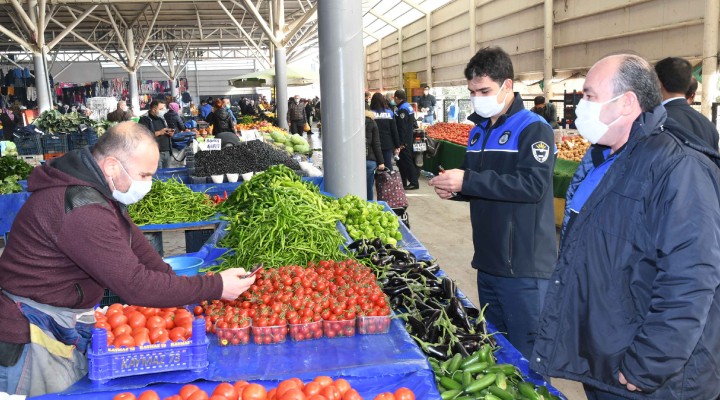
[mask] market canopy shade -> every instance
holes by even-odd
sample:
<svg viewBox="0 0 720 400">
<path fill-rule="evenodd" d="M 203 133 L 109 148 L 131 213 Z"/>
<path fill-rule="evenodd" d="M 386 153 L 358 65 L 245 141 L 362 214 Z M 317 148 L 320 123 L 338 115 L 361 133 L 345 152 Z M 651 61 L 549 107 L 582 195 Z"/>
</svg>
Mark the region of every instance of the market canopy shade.
<svg viewBox="0 0 720 400">
<path fill-rule="evenodd" d="M 255 87 L 272 86 L 275 76 L 275 70 L 273 68 L 254 72 L 235 77 L 228 80 L 228 84 L 237 88 L 248 87 Z M 319 77 L 316 73 L 298 68 L 287 66 L 287 73 L 288 86 L 303 86 L 312 84 L 319 81 Z"/>
</svg>

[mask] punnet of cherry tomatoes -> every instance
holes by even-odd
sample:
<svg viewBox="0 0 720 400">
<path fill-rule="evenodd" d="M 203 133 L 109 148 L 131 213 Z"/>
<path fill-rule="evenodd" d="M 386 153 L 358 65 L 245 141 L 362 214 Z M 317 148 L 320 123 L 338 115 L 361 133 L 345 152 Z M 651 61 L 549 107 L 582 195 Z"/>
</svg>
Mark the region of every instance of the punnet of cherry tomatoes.
<svg viewBox="0 0 720 400">
<path fill-rule="evenodd" d="M 340 261 L 325 260 L 309 263 L 306 267 L 296 266 L 285 266 L 275 269 L 265 269 L 258 274 L 256 281 L 241 297 L 234 301 L 213 300 L 203 302 L 194 308 L 194 314 L 205 318 L 207 332 L 217 334 L 221 344 L 241 344 L 245 338 L 233 340 L 231 334 L 240 335 L 238 330 L 250 325 L 254 344 L 268 344 L 284 342 L 288 332 L 294 341 L 314 339 L 324 336 L 329 338 L 353 336 L 356 332 L 356 316 L 360 333 L 367 334 L 387 333 L 390 325 L 390 310 L 386 296 L 381 290 L 371 269 L 351 259 Z"/>
<path fill-rule="evenodd" d="M 262 385 L 245 381 L 238 381 L 233 384 L 226 382 L 218 384 L 210 394 L 196 385 L 188 384 L 182 387 L 177 393 L 163 399 L 168 400 L 362 400 L 363 398 L 356 389 L 351 387 L 350 383 L 346 380 L 341 378 L 334 380 L 328 376 L 318 376 L 309 382 L 304 382 L 298 378 L 291 378 L 280 382 L 277 386 L 268 390 Z M 386 392 L 375 395 L 372 400 L 415 400 L 415 395 L 413 391 L 402 386 L 394 392 Z M 152 390 L 147 390 L 136 396 L 131 392 L 126 392 L 115 395 L 113 400 L 160 400 L 158 393 Z"/>
<path fill-rule="evenodd" d="M 107 330 L 107 343 L 109 348 L 133 347 L 170 341 L 174 342 L 191 340 L 192 334 L 192 325 L 194 318 L 193 313 L 183 307 L 163 308 L 142 307 L 131 305 L 113 304 L 104 309 L 96 309 L 95 314 L 95 328 L 102 328 Z"/>
</svg>

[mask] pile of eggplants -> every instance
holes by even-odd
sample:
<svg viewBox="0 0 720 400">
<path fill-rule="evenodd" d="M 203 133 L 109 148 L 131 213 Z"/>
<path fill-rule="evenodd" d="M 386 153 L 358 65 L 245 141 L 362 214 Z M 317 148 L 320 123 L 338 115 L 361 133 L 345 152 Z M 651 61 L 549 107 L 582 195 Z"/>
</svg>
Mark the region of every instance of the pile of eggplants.
<svg viewBox="0 0 720 400">
<path fill-rule="evenodd" d="M 354 252 L 354 257 L 372 268 L 394 311 L 405 321 L 406 329 L 427 355 L 437 359 L 446 360 L 456 353 L 466 357 L 475 352 L 485 343 L 494 344 L 492 336 L 487 334 L 485 321 L 480 310 L 462 303 L 455 281 L 446 276 L 437 276 L 440 269 L 435 260 L 419 260 L 409 251 L 390 245 L 383 245 L 380 239 L 360 239 L 349 244 L 347 248 Z"/>
</svg>

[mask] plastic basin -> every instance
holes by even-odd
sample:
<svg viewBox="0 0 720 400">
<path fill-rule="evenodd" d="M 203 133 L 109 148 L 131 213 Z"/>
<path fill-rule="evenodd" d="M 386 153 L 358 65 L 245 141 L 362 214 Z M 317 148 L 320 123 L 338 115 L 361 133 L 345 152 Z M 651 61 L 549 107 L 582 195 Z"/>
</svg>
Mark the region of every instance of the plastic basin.
<svg viewBox="0 0 720 400">
<path fill-rule="evenodd" d="M 174 257 L 164 258 L 164 261 L 170 265 L 175 273 L 180 276 L 193 276 L 198 274 L 200 268 L 204 261 L 203 259 L 198 257 L 184 256 L 178 256 Z"/>
</svg>

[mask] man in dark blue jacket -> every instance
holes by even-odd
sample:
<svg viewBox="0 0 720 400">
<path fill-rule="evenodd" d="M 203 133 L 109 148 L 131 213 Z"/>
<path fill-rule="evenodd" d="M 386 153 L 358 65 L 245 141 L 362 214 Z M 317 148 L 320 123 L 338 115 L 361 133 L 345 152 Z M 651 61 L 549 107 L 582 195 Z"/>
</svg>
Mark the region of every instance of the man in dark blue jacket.
<svg viewBox="0 0 720 400">
<path fill-rule="evenodd" d="M 417 126 L 416 116 L 413 107 L 408 103 L 405 91 L 401 90 L 397 90 L 394 94 L 394 99 L 397 104 L 396 117 L 397 128 L 400 140 L 400 146 L 399 159 L 397 163 L 403 182 L 405 190 L 419 190 L 418 170 L 415 164 L 413 148 L 414 138 L 414 130 Z"/>
<path fill-rule="evenodd" d="M 580 133 L 593 144 L 584 157 L 567 193 L 567 202 L 559 259 L 549 287 L 531 360 L 533 369 L 546 376 L 563 377 L 583 382 L 589 400 L 623 399 L 717 399 L 720 394 L 720 224 L 720 170 L 706 155 L 692 149 L 676 137 L 685 128 L 665 116 L 657 75 L 648 61 L 633 55 L 613 55 L 601 60 L 588 72 L 575 122 Z M 704 148 L 706 154 L 718 154 Z"/>
<path fill-rule="evenodd" d="M 554 165 L 553 131 L 543 118 L 525 109 L 520 95 L 513 92 L 513 67 L 509 55 L 499 48 L 487 48 L 478 52 L 470 61 L 465 70 L 474 111 L 469 118 L 476 125 L 470 133 L 466 156 L 460 169 L 448 170 L 429 182 L 442 199 L 453 198 L 470 202 L 470 212 L 473 231 L 474 255 L 471 266 L 477 270 L 478 292 L 481 304 L 488 306 L 484 316 L 502 332 L 506 332 L 510 342 L 526 357 L 531 354 L 538 320 L 549 279 L 556 260 L 556 235 L 554 219 L 552 174 Z"/>
</svg>

